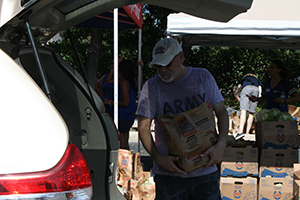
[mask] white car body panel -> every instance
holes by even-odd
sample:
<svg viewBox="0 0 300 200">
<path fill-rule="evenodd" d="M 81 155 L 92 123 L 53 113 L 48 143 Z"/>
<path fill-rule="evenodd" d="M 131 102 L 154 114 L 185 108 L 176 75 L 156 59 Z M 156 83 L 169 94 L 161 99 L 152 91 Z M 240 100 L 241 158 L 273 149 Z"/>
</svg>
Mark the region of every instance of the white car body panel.
<svg viewBox="0 0 300 200">
<path fill-rule="evenodd" d="M 23 173 L 48 170 L 56 165 L 63 155 L 68 144 L 69 138 L 67 127 L 57 111 L 52 105 L 42 91 L 21 67 L 14 62 L 7 54 L 0 50 L 0 58 L 1 62 L 0 71 L 0 90 L 2 95 L 0 99 L 1 115 L 1 139 L 2 143 L 0 146 L 1 158 L 0 162 L 1 170 L 1 174 Z"/>
<path fill-rule="evenodd" d="M 0 26 L 2 26 L 8 21 L 12 18 L 24 8 L 20 6 L 20 1 L 16 0 L 11 0 L 7 1 L 0 1 Z"/>
</svg>

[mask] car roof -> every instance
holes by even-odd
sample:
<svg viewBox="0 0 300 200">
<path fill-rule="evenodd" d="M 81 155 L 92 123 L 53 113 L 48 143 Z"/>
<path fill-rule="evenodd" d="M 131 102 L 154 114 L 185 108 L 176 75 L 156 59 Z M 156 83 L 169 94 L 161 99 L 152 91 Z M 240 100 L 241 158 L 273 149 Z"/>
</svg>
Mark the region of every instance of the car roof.
<svg viewBox="0 0 300 200">
<path fill-rule="evenodd" d="M 127 5 L 144 3 L 164 7 L 178 11 L 185 12 L 192 15 L 208 19 L 224 22 L 228 21 L 240 13 L 245 12 L 251 7 L 252 0 L 238 0 L 234 1 L 230 0 L 184 0 L 186 1 L 178 0 L 105 0 L 48 0 L 21 0 L 17 1 L 5 0 L 0 0 L 0 12 L 1 40 L 5 37 L 10 37 L 9 40 L 16 38 L 17 34 L 21 34 L 24 27 L 24 19 L 26 18 L 30 23 L 32 27 L 34 35 L 40 39 L 40 41 L 47 41 L 59 31 L 67 29 L 80 23 L 90 18 L 115 8 L 119 8 Z"/>
</svg>

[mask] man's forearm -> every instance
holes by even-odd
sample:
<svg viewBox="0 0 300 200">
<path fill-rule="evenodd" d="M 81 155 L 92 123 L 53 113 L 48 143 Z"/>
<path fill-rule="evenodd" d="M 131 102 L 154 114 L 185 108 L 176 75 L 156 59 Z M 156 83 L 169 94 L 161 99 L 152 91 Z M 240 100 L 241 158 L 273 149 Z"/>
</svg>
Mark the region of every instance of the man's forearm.
<svg viewBox="0 0 300 200">
<path fill-rule="evenodd" d="M 156 147 L 155 143 L 151 134 L 150 129 L 149 131 L 145 130 L 141 130 L 143 131 L 139 131 L 139 137 L 145 149 L 150 155 L 153 159 L 154 160 L 156 160 L 158 156 L 159 155 L 160 155 Z"/>
<path fill-rule="evenodd" d="M 139 116 L 138 119 L 138 125 L 139 123 L 138 129 L 139 133 L 139 137 L 145 149 L 150 155 L 153 159 L 154 160 L 156 160 L 159 155 L 160 155 L 157 149 L 152 136 L 150 128 L 151 126 L 151 119 L 143 117 L 144 116 Z"/>
<path fill-rule="evenodd" d="M 221 115 L 225 115 L 227 116 L 223 116 L 218 119 L 218 125 L 219 135 L 219 139 L 217 139 L 221 142 L 227 143 L 227 139 L 229 128 L 229 120 L 228 115 L 226 110 L 226 113 Z"/>
<path fill-rule="evenodd" d="M 227 143 L 227 139 L 229 128 L 229 118 L 228 113 L 225 107 L 218 109 L 218 112 L 216 112 L 218 120 L 218 123 L 219 137 L 218 141 L 222 142 Z"/>
</svg>

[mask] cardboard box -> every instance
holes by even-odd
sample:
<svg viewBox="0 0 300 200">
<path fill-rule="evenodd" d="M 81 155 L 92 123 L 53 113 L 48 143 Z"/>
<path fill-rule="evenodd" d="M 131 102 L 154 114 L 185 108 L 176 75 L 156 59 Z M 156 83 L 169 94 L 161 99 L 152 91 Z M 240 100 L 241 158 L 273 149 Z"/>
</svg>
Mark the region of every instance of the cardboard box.
<svg viewBox="0 0 300 200">
<path fill-rule="evenodd" d="M 294 172 L 293 175 L 293 190 L 294 200 L 299 200 L 300 198 L 300 164 L 298 163 L 294 163 L 293 172 Z"/>
<path fill-rule="evenodd" d="M 201 154 L 216 143 L 218 139 L 218 135 L 216 131 L 216 127 L 214 119 L 214 115 L 212 106 L 210 102 L 207 101 L 197 107 L 182 113 L 176 116 L 172 115 L 163 115 L 158 118 L 160 124 L 164 133 L 166 140 L 168 144 L 168 151 L 169 155 L 175 155 L 180 158 L 175 162 L 181 169 L 187 172 L 203 167 L 209 160 L 209 156 L 201 157 Z"/>
<path fill-rule="evenodd" d="M 256 162 L 244 162 L 240 161 L 232 162 L 224 162 L 224 160 L 221 164 L 221 176 L 224 177 L 228 176 L 239 177 L 245 177 L 249 175 L 256 176 L 258 176 L 258 163 Z"/>
<path fill-rule="evenodd" d="M 223 156 L 223 161 L 230 162 L 242 161 L 245 162 L 258 162 L 258 149 L 255 147 L 250 146 L 242 147 L 234 147 L 230 146 L 225 148 Z"/>
<path fill-rule="evenodd" d="M 220 187 L 222 199 L 230 200 L 233 199 L 247 199 L 252 200 L 257 199 L 257 178 L 250 177 L 244 178 L 243 178 L 222 177 L 221 176 L 220 183 Z"/>
<path fill-rule="evenodd" d="M 239 116 L 238 111 L 235 111 L 231 113 L 229 117 L 229 132 L 232 134 L 236 134 L 238 131 L 240 121 L 240 117 Z"/>
<path fill-rule="evenodd" d="M 298 122 L 299 124 L 300 120 L 300 107 L 299 107 L 292 105 L 288 105 L 289 111 L 288 111 L 294 119 L 295 120 L 299 121 Z"/>
<path fill-rule="evenodd" d="M 293 177 L 293 168 L 291 167 L 271 167 L 261 166 L 259 170 L 259 177 L 269 177 L 278 178 Z"/>
<path fill-rule="evenodd" d="M 294 200 L 299 200 L 300 198 L 300 164 L 298 163 L 294 163 L 293 172 L 294 172 L 293 175 L 293 190 Z"/>
<path fill-rule="evenodd" d="M 277 149 L 269 148 L 267 149 L 262 149 L 260 161 L 260 167 L 259 174 L 260 172 L 260 177 L 265 177 L 269 176 L 272 177 L 283 178 L 287 176 L 292 177 L 293 177 L 293 171 L 294 173 L 293 167 L 294 163 L 298 162 L 298 150 L 290 148 L 286 149 Z"/>
<path fill-rule="evenodd" d="M 295 180 L 300 180 L 300 163 L 294 163 L 293 168 L 294 175 L 293 176 Z"/>
<path fill-rule="evenodd" d="M 273 122 L 257 122 L 256 125 L 256 140 L 260 149 L 267 149 L 268 147 L 272 147 L 278 149 L 285 149 L 289 147 L 291 147 L 297 149 L 299 146 L 299 138 L 298 134 L 297 121 L 277 121 Z"/>
<path fill-rule="evenodd" d="M 265 178 L 260 178 L 259 185 L 259 200 L 276 199 L 281 200 L 288 199 L 292 199 L 293 197 L 293 180 L 291 177 L 279 178 L 275 178 L 267 177 Z"/>
<path fill-rule="evenodd" d="M 226 177 L 224 176 L 245 177 L 249 175 L 255 176 L 258 176 L 258 149 L 254 147 L 250 146 L 246 146 L 248 147 L 227 147 L 224 151 L 223 161 L 221 164 L 221 176 Z"/>
<path fill-rule="evenodd" d="M 293 199 L 295 200 L 299 200 L 300 198 L 300 180 L 294 180 L 293 185 L 293 192 L 294 198 Z"/>
<path fill-rule="evenodd" d="M 274 149 L 269 147 L 268 149 L 262 149 L 260 159 L 260 166 L 279 167 L 293 167 L 293 164 L 298 162 L 298 151 L 299 150 L 290 148 L 286 149 Z"/>
</svg>

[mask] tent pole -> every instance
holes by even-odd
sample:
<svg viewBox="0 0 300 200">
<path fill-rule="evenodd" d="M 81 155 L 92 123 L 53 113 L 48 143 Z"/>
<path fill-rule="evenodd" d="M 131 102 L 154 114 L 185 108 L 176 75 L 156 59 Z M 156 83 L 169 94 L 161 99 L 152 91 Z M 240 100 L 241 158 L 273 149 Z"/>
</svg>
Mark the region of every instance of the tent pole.
<svg viewBox="0 0 300 200">
<path fill-rule="evenodd" d="M 139 32 L 138 43 L 139 44 L 138 49 L 138 60 L 142 59 L 141 58 L 142 40 L 142 30 L 143 29 L 139 28 Z M 138 97 L 140 96 L 140 92 L 142 83 L 141 84 L 142 76 L 141 78 L 142 74 L 142 70 L 140 64 L 138 67 Z"/>
<path fill-rule="evenodd" d="M 118 130 L 118 8 L 115 8 L 114 11 L 114 122 Z"/>
<path fill-rule="evenodd" d="M 138 68 L 138 100 L 140 96 L 141 87 L 142 83 L 142 66 L 139 65 Z M 141 58 L 142 44 L 142 30 L 143 29 L 139 28 L 139 32 L 138 43 L 139 44 L 138 51 L 138 60 L 142 59 Z M 138 152 L 140 152 L 140 140 L 138 137 Z"/>
</svg>

